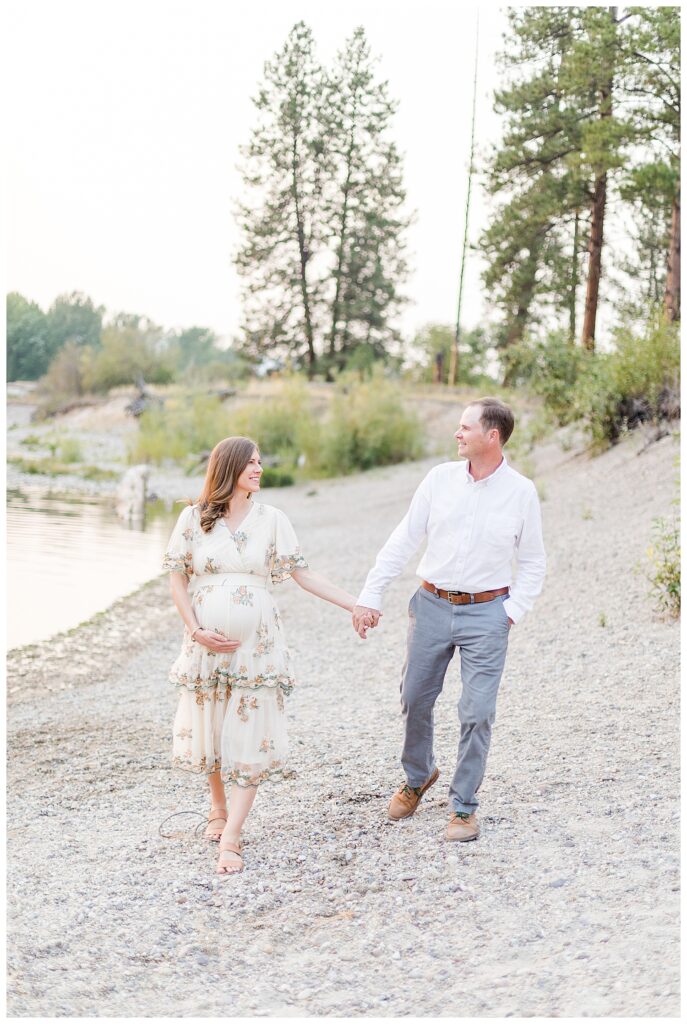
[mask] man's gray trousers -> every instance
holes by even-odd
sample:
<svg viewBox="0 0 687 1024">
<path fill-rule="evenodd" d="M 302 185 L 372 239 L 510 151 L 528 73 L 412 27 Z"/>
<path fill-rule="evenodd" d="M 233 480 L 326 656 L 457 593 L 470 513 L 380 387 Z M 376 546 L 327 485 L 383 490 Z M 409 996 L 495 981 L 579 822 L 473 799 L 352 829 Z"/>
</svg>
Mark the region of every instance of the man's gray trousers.
<svg viewBox="0 0 687 1024">
<path fill-rule="evenodd" d="M 454 604 L 420 587 L 410 600 L 407 651 L 401 685 L 401 704 L 405 727 L 405 738 L 402 761 L 408 784 L 414 788 L 421 787 L 436 769 L 433 751 L 434 704 L 442 689 L 446 670 L 457 647 L 460 654 L 462 690 L 458 705 L 460 736 L 456 768 L 449 792 L 449 803 L 452 810 L 471 814 L 478 807 L 477 792 L 483 780 L 495 714 L 496 698 L 507 652 L 509 624 L 503 604 L 508 595 L 499 596 L 488 602 L 460 605 Z"/>
</svg>

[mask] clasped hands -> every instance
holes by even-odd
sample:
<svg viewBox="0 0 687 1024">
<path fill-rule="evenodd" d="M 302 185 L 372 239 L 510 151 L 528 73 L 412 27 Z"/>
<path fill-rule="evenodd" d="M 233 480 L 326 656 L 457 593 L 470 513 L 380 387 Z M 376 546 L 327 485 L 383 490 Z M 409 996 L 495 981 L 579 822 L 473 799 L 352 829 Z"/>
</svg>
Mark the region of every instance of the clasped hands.
<svg viewBox="0 0 687 1024">
<path fill-rule="evenodd" d="M 357 605 L 353 608 L 352 617 L 352 621 L 353 627 L 362 639 L 366 639 L 368 628 L 375 628 L 378 624 L 382 613 L 376 609 L 370 608 L 365 606 Z"/>
</svg>

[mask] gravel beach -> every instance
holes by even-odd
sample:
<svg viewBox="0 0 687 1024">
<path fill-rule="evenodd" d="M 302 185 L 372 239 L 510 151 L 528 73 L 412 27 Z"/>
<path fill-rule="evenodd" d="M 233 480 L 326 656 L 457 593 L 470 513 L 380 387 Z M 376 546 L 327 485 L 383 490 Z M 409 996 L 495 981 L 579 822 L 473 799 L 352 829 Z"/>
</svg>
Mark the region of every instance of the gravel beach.
<svg viewBox="0 0 687 1024">
<path fill-rule="evenodd" d="M 300 779 L 260 789 L 245 835 L 245 872 L 226 879 L 214 875 L 217 848 L 193 834 L 208 805 L 204 778 L 172 770 L 169 762 L 176 693 L 166 679 L 183 631 L 162 577 L 70 634 L 10 653 L 8 672 L 8 1015 L 21 1017 L 360 1016 L 530 1017 L 679 1016 L 679 627 L 654 613 L 646 578 L 636 569 L 650 544 L 652 517 L 668 514 L 675 491 L 677 440 L 667 437 L 638 454 L 644 439 L 636 435 L 598 458 L 563 452 L 536 462 L 549 564 L 544 594 L 512 634 L 479 814 L 483 833 L 478 843 L 448 844 L 443 839 L 457 740 L 458 663 L 455 658 L 436 709 L 437 762 L 443 775 L 412 818 L 396 824 L 385 817 L 389 796 L 402 780 L 399 690 L 409 599 L 417 585 L 415 557 L 389 591 L 381 625 L 362 643 L 343 611 L 315 600 L 291 582 L 275 589 L 301 682 L 288 703 L 293 764 Z M 289 514 L 312 567 L 357 594 L 375 555 L 434 459 L 262 495 Z M 198 814 L 171 820 L 175 838 L 162 839 L 157 826 L 168 815 L 186 809 Z"/>
</svg>

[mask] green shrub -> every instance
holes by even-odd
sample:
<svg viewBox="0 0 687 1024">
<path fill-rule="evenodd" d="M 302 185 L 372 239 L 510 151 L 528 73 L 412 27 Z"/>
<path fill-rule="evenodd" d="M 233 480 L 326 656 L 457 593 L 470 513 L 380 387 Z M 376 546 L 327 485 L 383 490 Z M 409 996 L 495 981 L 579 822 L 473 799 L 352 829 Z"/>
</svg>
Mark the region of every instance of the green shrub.
<svg viewBox="0 0 687 1024">
<path fill-rule="evenodd" d="M 301 453 L 305 451 L 309 440 L 317 434 L 318 426 L 310 406 L 310 399 L 305 382 L 297 377 L 286 381 L 282 393 L 276 397 L 243 405 L 232 415 L 232 433 L 252 437 L 259 444 L 262 455 L 279 456 L 286 462 L 294 466 Z"/>
<path fill-rule="evenodd" d="M 675 619 L 680 615 L 681 597 L 681 552 L 679 523 L 676 518 L 669 519 L 657 518 L 654 522 L 654 541 L 647 552 L 650 564 L 648 576 L 651 584 L 651 591 L 660 609 Z"/>
<path fill-rule="evenodd" d="M 51 362 L 45 375 L 40 379 L 39 392 L 42 406 L 51 411 L 55 403 L 66 402 L 69 397 L 80 396 L 84 393 L 83 369 L 85 354 L 84 348 L 73 341 L 68 341 L 57 353 Z"/>
<path fill-rule="evenodd" d="M 306 449 L 310 465 L 323 476 L 335 476 L 421 457 L 424 452 L 424 436 L 417 418 L 404 410 L 400 389 L 377 373 L 368 381 L 351 384 L 340 382 L 328 418 L 323 424 L 319 440 L 315 437 L 311 438 Z"/>
<path fill-rule="evenodd" d="M 512 386 L 527 385 L 544 400 L 545 407 L 553 416 L 559 425 L 564 425 L 579 416 L 575 398 L 575 387 L 585 362 L 585 351 L 573 344 L 564 332 L 555 332 L 541 340 L 527 339 L 504 350 L 502 357 L 506 377 Z"/>
<path fill-rule="evenodd" d="M 584 366 L 576 387 L 575 403 L 578 414 L 585 422 L 597 447 L 615 443 L 627 431 L 642 423 L 676 418 L 680 415 L 679 396 L 679 374 L 680 352 L 678 326 L 657 317 L 642 334 L 635 334 L 628 328 L 619 329 L 615 337 L 616 350 L 610 353 L 586 354 Z"/>
<path fill-rule="evenodd" d="M 134 384 L 141 377 L 148 383 L 168 383 L 174 379 L 174 362 L 172 354 L 162 348 L 159 329 L 147 323 L 142 317 L 123 317 L 121 321 L 110 325 L 103 329 L 100 349 L 84 348 L 81 363 L 82 386 L 85 391 L 105 392 L 116 386 Z"/>
<path fill-rule="evenodd" d="M 83 454 L 81 446 L 77 439 L 68 437 L 61 440 L 58 445 L 59 456 L 61 461 L 69 464 L 83 461 Z"/>
<path fill-rule="evenodd" d="M 261 487 L 282 487 L 294 485 L 294 478 L 290 473 L 274 469 L 270 467 L 265 467 L 261 479 Z"/>
<path fill-rule="evenodd" d="M 160 463 L 168 459 L 184 464 L 189 472 L 198 472 L 200 455 L 210 451 L 219 440 L 230 435 L 242 435 L 254 438 L 264 456 L 276 456 L 284 466 L 266 469 L 263 478 L 264 486 L 285 486 L 293 482 L 293 470 L 304 454 L 309 473 L 322 476 L 333 476 L 419 457 L 425 452 L 422 431 L 416 418 L 403 410 L 401 390 L 379 374 L 369 381 L 341 382 L 325 419 L 321 423 L 314 414 L 306 384 L 297 378 L 288 382 L 281 395 L 261 403 L 251 403 L 229 413 L 218 399 L 202 396 L 168 399 L 164 407 L 147 410 L 140 416 L 138 433 L 129 448 L 128 461 Z"/>
<path fill-rule="evenodd" d="M 219 440 L 239 431 L 233 430 L 229 415 L 218 398 L 201 396 L 168 399 L 163 407 L 155 407 L 145 411 L 139 419 L 139 430 L 129 449 L 128 455 L 130 463 L 147 462 L 159 464 L 167 460 L 180 462 L 192 455 L 198 455 L 211 450 Z"/>
<path fill-rule="evenodd" d="M 41 475 L 54 476 L 71 474 L 84 476 L 84 471 L 89 467 L 76 467 L 72 464 L 65 463 L 53 457 L 49 457 L 34 459 L 26 459 L 15 455 L 7 460 L 21 472 L 30 475 Z"/>
<path fill-rule="evenodd" d="M 83 465 L 73 470 L 76 474 L 87 480 L 100 481 L 115 479 L 121 475 L 118 471 L 91 465 Z"/>
</svg>

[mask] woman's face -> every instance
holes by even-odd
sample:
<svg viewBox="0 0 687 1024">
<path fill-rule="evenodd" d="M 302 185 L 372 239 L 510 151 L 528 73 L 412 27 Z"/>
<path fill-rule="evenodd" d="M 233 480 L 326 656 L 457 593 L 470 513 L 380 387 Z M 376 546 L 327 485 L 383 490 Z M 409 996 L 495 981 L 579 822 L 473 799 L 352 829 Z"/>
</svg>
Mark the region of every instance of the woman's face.
<svg viewBox="0 0 687 1024">
<path fill-rule="evenodd" d="M 254 449 L 253 453 L 250 460 L 245 468 L 240 475 L 237 481 L 237 488 L 244 491 L 251 493 L 257 492 L 260 488 L 260 478 L 263 471 L 258 450 Z"/>
</svg>

